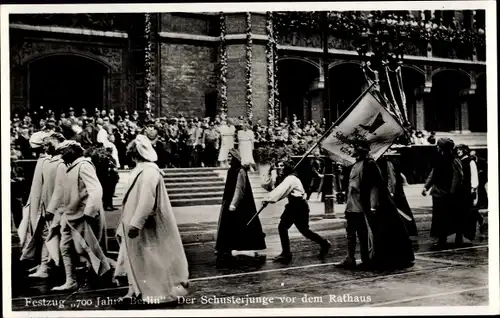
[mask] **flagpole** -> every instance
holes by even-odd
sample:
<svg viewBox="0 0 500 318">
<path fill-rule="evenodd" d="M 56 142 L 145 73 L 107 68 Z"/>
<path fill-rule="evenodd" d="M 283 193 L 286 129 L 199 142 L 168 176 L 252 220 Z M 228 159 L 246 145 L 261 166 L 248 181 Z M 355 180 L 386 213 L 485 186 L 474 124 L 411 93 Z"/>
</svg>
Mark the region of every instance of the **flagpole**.
<svg viewBox="0 0 500 318">
<path fill-rule="evenodd" d="M 292 170 L 296 170 L 298 167 L 313 150 L 327 137 L 340 121 L 342 121 L 359 102 L 365 95 L 369 93 L 372 88 L 376 85 L 376 82 L 372 82 L 369 86 L 350 106 L 330 127 L 310 149 L 306 152 Z M 259 211 L 254 214 L 246 226 L 247 226 L 268 206 L 266 202 L 259 210 Z M 323 181 L 324 184 L 324 178 Z"/>
<path fill-rule="evenodd" d="M 337 125 L 340 122 L 345 119 L 350 112 L 359 102 L 365 95 L 371 91 L 371 89 L 377 84 L 373 81 L 369 86 L 349 107 L 330 127 L 320 138 L 319 140 L 315 142 L 311 148 L 306 152 L 295 166 L 293 170 L 296 170 L 298 167 L 313 150 L 326 138 Z"/>
</svg>

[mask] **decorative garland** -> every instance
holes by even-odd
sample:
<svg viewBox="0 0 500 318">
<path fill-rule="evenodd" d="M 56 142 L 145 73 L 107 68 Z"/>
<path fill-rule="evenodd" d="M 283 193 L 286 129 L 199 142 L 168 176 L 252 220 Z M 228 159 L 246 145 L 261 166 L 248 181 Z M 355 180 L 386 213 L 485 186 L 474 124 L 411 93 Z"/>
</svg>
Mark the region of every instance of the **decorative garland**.
<svg viewBox="0 0 500 318">
<path fill-rule="evenodd" d="M 273 123 L 274 128 L 276 125 L 276 120 L 280 120 L 280 109 L 281 111 L 280 101 L 279 97 L 280 97 L 279 91 L 278 78 L 278 48 L 276 39 L 277 39 L 279 34 L 275 24 L 274 21 L 274 14 L 273 16 L 273 22 L 272 20 L 273 28 L 273 36 L 274 40 L 273 47 L 273 53 L 274 63 L 273 61 L 274 69 L 274 108 L 275 106 L 274 112 L 274 116 L 275 120 Z"/>
<path fill-rule="evenodd" d="M 274 69 L 275 67 L 274 62 L 274 52 L 275 40 L 273 35 L 272 16 L 272 12 L 266 12 L 266 29 L 268 37 L 268 41 L 266 47 L 267 76 L 268 90 L 268 126 L 273 127 L 275 123 L 275 110 L 274 106 L 275 94 L 274 79 L 275 81 Z"/>
<path fill-rule="evenodd" d="M 247 11 L 246 16 L 246 104 L 247 116 L 250 121 L 253 117 L 253 111 L 252 90 L 252 40 L 251 27 L 252 29 L 251 20 L 251 13 Z"/>
<path fill-rule="evenodd" d="M 220 64 L 219 93 L 221 104 L 221 113 L 226 117 L 228 109 L 227 106 L 227 82 L 228 64 L 228 60 L 226 42 L 226 20 L 225 16 L 222 11 L 220 14 L 220 39 L 219 54 Z"/>
<path fill-rule="evenodd" d="M 457 22 L 452 26 L 444 26 L 441 21 L 434 18 L 430 21 L 417 21 L 413 15 L 409 14 L 405 17 L 382 11 L 378 11 L 361 15 L 348 11 L 346 12 L 328 12 L 328 19 L 329 27 L 334 36 L 343 38 L 360 39 L 376 36 L 380 37 L 387 42 L 392 42 L 396 45 L 405 40 L 415 43 L 424 43 L 429 42 L 447 44 L 459 49 L 466 47 L 485 47 L 485 31 L 480 28 L 476 30 L 465 29 L 462 22 Z M 277 28 L 288 32 L 292 30 L 309 32 L 321 30 L 321 26 L 319 12 L 274 12 L 274 23 Z"/>
<path fill-rule="evenodd" d="M 145 41 L 145 96 L 146 94 L 145 105 L 146 109 L 151 109 L 153 93 L 152 90 L 153 74 L 153 70 L 154 64 L 152 52 L 152 27 L 151 16 L 149 13 L 145 13 L 145 35 L 144 33 Z"/>
</svg>

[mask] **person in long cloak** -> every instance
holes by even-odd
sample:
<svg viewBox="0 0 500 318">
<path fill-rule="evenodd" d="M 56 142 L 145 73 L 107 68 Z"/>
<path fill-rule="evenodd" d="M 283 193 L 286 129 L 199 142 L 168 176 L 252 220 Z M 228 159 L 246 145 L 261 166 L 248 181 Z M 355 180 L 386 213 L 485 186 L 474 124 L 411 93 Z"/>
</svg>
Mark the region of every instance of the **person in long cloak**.
<svg viewBox="0 0 500 318">
<path fill-rule="evenodd" d="M 20 260 L 23 261 L 27 260 L 32 261 L 36 261 L 44 248 L 42 236 L 45 222 L 45 208 L 48 203 L 43 201 L 44 185 L 42 173 L 51 156 L 46 153 L 48 147 L 47 138 L 49 133 L 41 132 L 32 136 L 30 140 L 31 147 L 35 149 L 42 148 L 42 152 L 37 162 L 34 172 L 29 197 L 26 204 L 23 208 L 23 216 L 20 224 L 18 228 L 18 234 L 20 239 L 21 249 L 21 255 Z M 39 269 L 39 265 L 34 268 L 30 269 L 30 272 L 34 272 Z"/>
<path fill-rule="evenodd" d="M 418 236 L 418 232 L 415 220 L 413 214 L 406 197 L 403 186 L 403 180 L 401 173 L 391 161 L 389 157 L 396 154 L 393 152 L 389 152 L 377 160 L 377 164 L 381 170 L 384 181 L 389 191 L 389 193 L 393 199 L 396 206 L 400 212 L 408 232 L 409 236 Z"/>
<path fill-rule="evenodd" d="M 66 167 L 57 148 L 65 139 L 63 135 L 59 133 L 55 133 L 45 139 L 48 143 L 47 152 L 51 157 L 44 166 L 42 173 L 42 177 L 44 181 L 42 196 L 42 200 L 46 206 L 44 207 L 43 226 L 43 230 L 42 235 L 44 243 L 43 243 L 40 266 L 36 272 L 30 275 L 30 277 L 47 278 L 50 270 L 53 268 L 51 264 L 59 265 L 59 255 L 58 240 L 54 241 L 56 245 L 55 248 L 49 248 L 49 239 L 54 234 L 51 232 L 58 232 L 58 225 L 60 217 L 55 214 L 56 209 L 60 207 L 62 203 L 61 189 L 64 185 L 66 171 Z"/>
<path fill-rule="evenodd" d="M 84 260 L 89 269 L 93 271 L 97 277 L 101 277 L 110 271 L 111 265 L 105 254 L 107 248 L 106 225 L 102 202 L 102 188 L 97 177 L 95 168 L 90 159 L 83 156 L 84 150 L 78 142 L 71 140 L 66 140 L 60 144 L 58 148 L 67 167 L 64 187 L 60 187 L 55 190 L 63 193 L 54 195 L 61 195 L 64 203 L 53 213 L 60 216 L 60 250 L 66 276 L 65 284 L 52 288 L 58 291 L 74 290 L 78 288 L 75 272 L 76 267 L 75 260 Z"/>
<path fill-rule="evenodd" d="M 121 242 L 114 278 L 126 275 L 130 285 L 128 292 L 123 299 L 130 300 L 133 296 L 142 299 L 145 304 L 156 303 L 165 304 L 177 301 L 177 297 L 187 295 L 189 273 L 187 260 L 175 218 L 163 179 L 163 174 L 155 163 L 157 156 L 148 138 L 143 135 L 138 135 L 134 141 L 129 144 L 127 151 L 131 158 L 137 163 L 135 168 L 131 172 L 131 180 L 122 203 L 123 211 L 122 218 L 116 234 Z"/>
<path fill-rule="evenodd" d="M 461 162 L 464 176 L 464 180 L 461 189 L 462 194 L 459 197 L 463 202 L 458 206 L 463 209 L 462 232 L 464 237 L 472 241 L 475 237 L 478 223 L 480 227 L 484 227 L 484 220 L 476 206 L 477 204 L 477 191 L 479 182 L 478 177 L 477 166 L 474 160 L 469 156 L 470 152 L 469 147 L 463 144 L 459 144 L 456 148 L 457 155 Z M 459 237 L 457 242 L 463 245 L 470 245 L 465 243 Z"/>
<path fill-rule="evenodd" d="M 431 237 L 437 238 L 437 242 L 431 248 L 437 250 L 445 248 L 447 244 L 447 237 L 456 233 L 456 243 L 461 243 L 460 241 L 462 236 L 461 227 L 463 216 L 463 211 L 457 203 L 461 203 L 460 197 L 461 193 L 461 189 L 464 177 L 461 163 L 459 159 L 454 157 L 453 151 L 454 147 L 454 142 L 448 138 L 440 138 L 437 143 L 437 147 L 439 154 L 433 168 L 426 181 L 422 194 L 424 197 L 432 187 L 431 193 L 433 204 L 431 230 Z"/>
<path fill-rule="evenodd" d="M 374 159 L 369 156 L 370 148 L 368 142 L 360 141 L 354 144 L 356 162 L 351 168 L 346 211 L 348 247 L 348 254 L 345 260 L 335 266 L 346 268 L 356 268 L 355 256 L 356 244 L 356 233 L 359 239 L 361 251 L 361 258 L 363 265 L 366 269 L 381 269 L 402 268 L 412 266 L 415 259 L 410 238 L 404 222 L 385 184 L 381 172 Z"/>
<path fill-rule="evenodd" d="M 218 260 L 225 260 L 231 256 L 232 251 L 236 251 L 235 254 L 242 254 L 247 255 L 252 254 L 257 258 L 264 257 L 255 251 L 266 249 L 265 236 L 258 216 L 247 227 L 247 224 L 257 211 L 250 182 L 248 176 L 246 167 L 242 166 L 240 156 L 237 150 L 231 149 L 228 154 L 230 161 L 230 169 L 228 170 L 222 204 L 219 218 L 217 236 L 215 248 Z"/>
</svg>

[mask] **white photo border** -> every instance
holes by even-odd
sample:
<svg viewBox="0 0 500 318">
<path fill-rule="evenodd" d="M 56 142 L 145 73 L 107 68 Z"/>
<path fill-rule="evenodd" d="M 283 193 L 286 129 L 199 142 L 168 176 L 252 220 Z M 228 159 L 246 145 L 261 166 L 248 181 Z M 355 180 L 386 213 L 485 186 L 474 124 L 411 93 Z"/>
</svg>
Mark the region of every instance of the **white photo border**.
<svg viewBox="0 0 500 318">
<path fill-rule="evenodd" d="M 188 316 L 309 316 L 408 315 L 459 315 L 500 314 L 499 255 L 498 157 L 497 60 L 496 1 L 420 1 L 362 2 L 330 2 L 230 3 L 144 4 L 115 4 L 19 5 L 2 5 L 0 9 L 1 73 L 1 133 L 2 201 L 2 245 L 3 304 L 4 316 L 11 317 L 129 317 L 133 316 L 152 317 L 163 315 Z M 10 173 L 9 132 L 10 120 L 9 15 L 15 13 L 86 13 L 125 12 L 132 13 L 155 12 L 234 12 L 257 11 L 261 12 L 272 11 L 318 11 L 325 10 L 336 11 L 359 10 L 420 10 L 424 8 L 428 10 L 467 10 L 482 9 L 486 10 L 487 109 L 487 144 L 493 148 L 488 150 L 488 160 L 489 172 L 488 185 L 490 197 L 489 204 L 489 281 L 489 306 L 471 306 L 461 307 L 453 306 L 431 307 L 386 307 L 378 308 L 368 307 L 356 308 L 280 309 L 222 309 L 192 310 L 188 309 L 127 311 L 46 311 L 42 312 L 12 311 L 11 292 L 11 269 L 10 182 L 8 177 Z"/>
</svg>

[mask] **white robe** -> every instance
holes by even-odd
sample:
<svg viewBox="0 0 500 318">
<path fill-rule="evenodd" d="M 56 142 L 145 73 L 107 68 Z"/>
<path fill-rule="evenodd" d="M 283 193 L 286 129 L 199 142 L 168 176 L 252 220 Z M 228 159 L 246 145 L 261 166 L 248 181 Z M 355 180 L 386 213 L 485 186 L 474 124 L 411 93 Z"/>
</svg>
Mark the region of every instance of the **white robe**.
<svg viewBox="0 0 500 318">
<path fill-rule="evenodd" d="M 228 159 L 229 150 L 233 148 L 234 148 L 234 141 L 235 127 L 233 126 L 228 126 L 224 125 L 219 128 L 219 132 L 221 136 L 221 145 L 219 153 L 218 161 L 224 161 Z"/>
<path fill-rule="evenodd" d="M 49 162 L 51 156 L 44 156 L 39 158 L 35 169 L 29 197 L 27 204 L 23 207 L 23 217 L 18 230 L 18 234 L 20 239 L 20 243 L 22 247 L 21 260 L 34 259 L 37 249 L 41 246 L 36 242 L 40 240 L 36 235 L 39 231 L 39 227 L 42 226 L 40 221 L 45 208 L 49 203 L 44 201 L 44 190 L 43 173 L 45 165 Z"/>
<path fill-rule="evenodd" d="M 178 296 L 186 296 L 189 275 L 188 264 L 175 218 L 165 186 L 162 173 L 156 164 L 148 162 L 138 164 L 131 174 L 130 183 L 122 204 L 123 210 L 122 219 L 116 233 L 121 239 L 120 249 L 115 272 L 115 277 L 126 275 L 136 295 L 141 295 L 144 301 L 157 301 L 161 303 L 176 301 Z M 129 225 L 140 229 L 138 236 L 133 239 L 128 238 L 127 232 Z"/>
<path fill-rule="evenodd" d="M 249 130 L 245 131 L 241 129 L 238 133 L 238 145 L 241 157 L 241 161 L 242 165 L 251 165 L 255 164 L 255 162 L 253 156 L 254 135 L 253 131 Z"/>
</svg>

